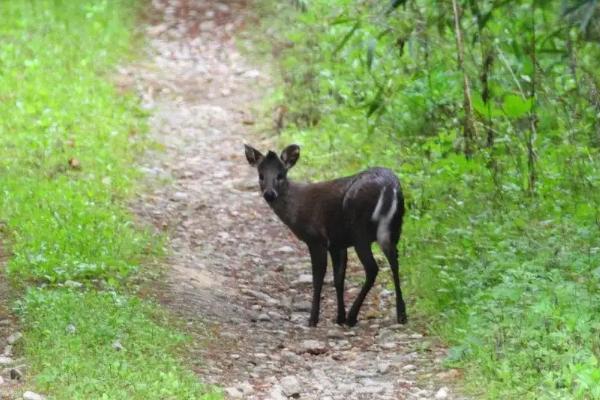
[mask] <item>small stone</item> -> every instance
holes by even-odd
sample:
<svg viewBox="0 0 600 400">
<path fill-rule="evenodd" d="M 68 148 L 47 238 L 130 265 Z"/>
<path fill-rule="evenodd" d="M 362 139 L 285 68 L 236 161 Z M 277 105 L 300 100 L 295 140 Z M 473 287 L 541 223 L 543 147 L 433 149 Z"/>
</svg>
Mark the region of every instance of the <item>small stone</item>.
<svg viewBox="0 0 600 400">
<path fill-rule="evenodd" d="M 200 23 L 199 27 L 200 29 L 201 30 L 206 32 L 211 31 L 215 29 L 215 22 L 211 20 L 207 20 Z"/>
<path fill-rule="evenodd" d="M 243 394 L 241 390 L 240 390 L 236 387 L 228 387 L 230 388 L 225 388 L 224 390 L 227 395 L 228 398 L 235 399 L 241 399 L 243 398 Z"/>
<path fill-rule="evenodd" d="M 271 318 L 268 314 L 264 313 L 263 313 L 258 316 L 258 321 L 265 322 L 271 321 Z"/>
<path fill-rule="evenodd" d="M 23 372 L 21 368 L 11 368 L 9 374 L 11 380 L 21 380 L 23 376 Z"/>
<path fill-rule="evenodd" d="M 14 360 L 12 358 L 4 356 L 0 356 L 0 365 L 8 365 L 13 364 Z"/>
<path fill-rule="evenodd" d="M 240 359 L 240 355 L 238 354 L 232 354 L 231 353 L 230 358 L 236 360 Z"/>
<path fill-rule="evenodd" d="M 226 13 L 230 11 L 230 6 L 224 3 L 217 3 L 215 6 L 215 8 L 219 11 L 223 13 Z"/>
<path fill-rule="evenodd" d="M 295 282 L 295 284 L 312 284 L 312 275 L 310 274 L 301 274 Z"/>
<path fill-rule="evenodd" d="M 282 387 L 279 385 L 274 385 L 268 395 L 267 400 L 287 400 L 287 399 L 283 393 Z"/>
<path fill-rule="evenodd" d="M 253 393 L 254 392 L 254 388 L 247 380 L 239 385 L 238 384 L 238 388 L 244 395 L 248 395 Z"/>
<path fill-rule="evenodd" d="M 448 396 L 448 390 L 446 387 L 442 387 L 436 392 L 435 397 L 436 400 L 442 400 L 447 398 Z"/>
<path fill-rule="evenodd" d="M 327 337 L 331 339 L 341 339 L 345 337 L 343 333 L 340 329 L 331 329 L 327 331 Z"/>
<path fill-rule="evenodd" d="M 112 348 L 117 351 L 121 351 L 124 350 L 124 346 L 121 344 L 119 340 L 113 341 Z"/>
<path fill-rule="evenodd" d="M 41 395 L 30 391 L 27 391 L 23 393 L 23 400 L 44 400 L 45 398 L 45 397 Z"/>
<path fill-rule="evenodd" d="M 289 397 L 296 397 L 300 395 L 301 390 L 301 386 L 299 380 L 294 376 L 285 376 L 280 381 L 283 393 Z"/>
<path fill-rule="evenodd" d="M 279 301 L 277 300 L 265 293 L 250 289 L 242 289 L 241 292 L 245 294 L 256 298 L 261 300 L 270 305 L 276 306 L 279 305 Z"/>
<path fill-rule="evenodd" d="M 9 357 L 12 355 L 12 346 L 10 345 L 6 345 L 4 348 L 3 355 Z"/>
<path fill-rule="evenodd" d="M 408 371 L 415 370 L 416 368 L 416 366 L 412 364 L 409 364 L 402 367 L 403 372 L 404 371 Z"/>
<path fill-rule="evenodd" d="M 4 384 L 4 380 L 0 375 L 0 385 Z"/>
<path fill-rule="evenodd" d="M 68 324 L 66 328 L 66 332 L 70 334 L 74 334 L 76 332 L 76 328 L 75 325 L 71 324 Z"/>
<path fill-rule="evenodd" d="M 306 301 L 300 301 L 298 302 L 294 302 L 292 306 L 292 309 L 295 311 L 303 312 L 307 312 L 311 310 L 312 306 L 310 302 Z"/>
<path fill-rule="evenodd" d="M 386 362 L 382 362 L 377 365 L 377 371 L 381 374 L 385 374 L 389 371 L 391 366 L 390 363 Z"/>
<path fill-rule="evenodd" d="M 258 78 L 261 75 L 259 71 L 254 69 L 246 71 L 241 75 L 244 77 L 252 79 Z"/>
<path fill-rule="evenodd" d="M 22 339 L 23 336 L 21 332 L 15 332 L 7 338 L 7 341 L 9 345 L 13 345 L 17 342 Z"/>
<path fill-rule="evenodd" d="M 68 280 L 64 282 L 64 286 L 71 288 L 78 289 L 83 287 L 84 286 L 81 282 L 70 280 Z"/>
<path fill-rule="evenodd" d="M 374 395 L 383 393 L 385 390 L 382 386 L 374 385 L 368 385 L 370 386 L 365 386 L 357 388 L 356 392 L 360 394 L 370 395 Z"/>
<path fill-rule="evenodd" d="M 188 199 L 188 197 L 187 193 L 181 192 L 176 192 L 171 196 L 171 200 L 176 201 L 184 201 Z"/>
<path fill-rule="evenodd" d="M 302 352 L 311 354 L 316 355 L 323 354 L 327 352 L 328 350 L 327 346 L 325 343 L 315 340 L 306 340 L 301 343 L 301 350 Z"/>
<path fill-rule="evenodd" d="M 458 378 L 460 375 L 460 371 L 457 369 L 449 369 L 451 370 L 441 372 L 437 374 L 437 378 L 444 380 L 450 380 Z"/>
<path fill-rule="evenodd" d="M 284 319 L 284 316 L 281 314 L 275 311 L 269 311 L 267 314 L 273 319 L 277 320 Z"/>
<path fill-rule="evenodd" d="M 280 354 L 281 359 L 286 362 L 292 364 L 298 364 L 301 362 L 302 358 L 296 354 L 288 350 L 282 350 Z"/>
<path fill-rule="evenodd" d="M 294 252 L 294 249 L 290 246 L 283 246 L 277 249 L 278 252 L 286 253 L 290 253 Z"/>
</svg>

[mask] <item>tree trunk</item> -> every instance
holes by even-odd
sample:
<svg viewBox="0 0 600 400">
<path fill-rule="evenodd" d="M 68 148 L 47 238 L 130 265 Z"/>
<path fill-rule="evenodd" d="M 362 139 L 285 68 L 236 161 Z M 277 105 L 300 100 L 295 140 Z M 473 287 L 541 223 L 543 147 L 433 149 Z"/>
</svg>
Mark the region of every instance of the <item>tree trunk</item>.
<svg viewBox="0 0 600 400">
<path fill-rule="evenodd" d="M 471 157 L 473 153 L 473 142 L 476 135 L 476 130 L 474 120 L 473 105 L 471 96 L 470 83 L 464 64 L 464 48 L 462 36 L 460 18 L 461 20 L 459 7 L 456 0 L 452 0 L 455 26 L 455 35 L 457 46 L 457 55 L 458 69 L 462 72 L 463 78 L 464 106 L 464 111 L 465 113 L 463 123 L 464 145 L 464 153 L 467 158 Z"/>
<path fill-rule="evenodd" d="M 531 7 L 531 21 L 532 23 L 530 56 L 532 64 L 532 72 L 530 90 L 530 97 L 532 100 L 532 106 L 529 117 L 530 127 L 529 133 L 527 136 L 528 172 L 528 189 L 531 195 L 535 192 L 537 178 L 536 163 L 535 141 L 537 136 L 537 124 L 538 120 L 536 110 L 536 67 L 537 62 L 536 45 L 535 7 L 535 0 Z"/>
</svg>

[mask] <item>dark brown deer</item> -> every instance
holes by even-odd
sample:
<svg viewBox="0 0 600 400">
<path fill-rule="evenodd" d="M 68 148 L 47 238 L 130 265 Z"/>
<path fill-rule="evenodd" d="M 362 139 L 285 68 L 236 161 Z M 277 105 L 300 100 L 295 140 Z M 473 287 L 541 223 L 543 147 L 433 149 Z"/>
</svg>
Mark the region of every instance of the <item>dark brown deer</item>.
<svg viewBox="0 0 600 400">
<path fill-rule="evenodd" d="M 338 306 L 336 323 L 341 324 L 345 323 L 354 327 L 362 303 L 375 281 L 379 268 L 373 256 L 371 245 L 375 241 L 379 244 L 391 266 L 396 294 L 396 314 L 399 323 L 406 323 L 407 318 L 399 280 L 397 244 L 400 237 L 404 211 L 404 201 L 399 181 L 391 170 L 383 168 L 372 168 L 351 176 L 318 183 L 296 183 L 287 179 L 287 172 L 299 160 L 300 147 L 292 144 L 284 149 L 280 156 L 271 151 L 265 155 L 245 144 L 245 152 L 248 162 L 258 170 L 260 188 L 263 196 L 275 213 L 292 231 L 298 238 L 307 244 L 311 257 L 313 281 L 313 296 L 309 327 L 318 324 L 321 294 L 327 263 L 327 251 L 331 255 Z M 344 301 L 344 285 L 348 247 L 354 247 L 366 273 L 366 281 L 346 317 Z"/>
</svg>

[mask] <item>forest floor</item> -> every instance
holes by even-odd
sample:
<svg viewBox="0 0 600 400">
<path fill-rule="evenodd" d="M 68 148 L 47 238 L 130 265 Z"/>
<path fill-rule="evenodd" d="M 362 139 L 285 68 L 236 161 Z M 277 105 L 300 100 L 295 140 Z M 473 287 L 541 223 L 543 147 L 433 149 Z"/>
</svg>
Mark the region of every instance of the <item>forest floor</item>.
<svg viewBox="0 0 600 400">
<path fill-rule="evenodd" d="M 14 339 L 20 337 L 17 320 L 10 309 L 11 302 L 9 285 L 4 274 L 0 274 L 0 400 L 11 399 L 15 397 L 15 393 L 21 388 L 21 378 L 26 369 L 23 360 L 18 360 L 17 365 L 13 365 L 12 358 L 14 355 L 13 347 L 21 345 Z M 4 265 L 8 257 L 4 244 L 0 242 L 0 265 Z M 3 228 L 1 220 L 0 222 L 0 230 Z"/>
<path fill-rule="evenodd" d="M 223 387 L 227 398 L 262 399 L 451 399 L 463 398 L 452 389 L 460 373 L 441 366 L 447 350 L 433 339 L 426 337 L 410 322 L 404 327 L 393 320 L 393 293 L 382 286 L 381 278 L 368 297 L 355 328 L 338 327 L 334 322 L 335 297 L 329 276 L 318 328 L 307 328 L 311 294 L 310 266 L 307 250 L 275 216 L 258 194 L 256 173 L 245 161 L 243 143 L 250 143 L 260 149 L 268 149 L 271 138 L 256 134 L 257 108 L 272 84 L 267 68 L 251 64 L 240 52 L 236 44 L 236 35 L 253 22 L 243 1 L 173 0 L 154 0 L 146 32 L 149 44 L 147 60 L 123 68 L 120 78 L 122 85 L 135 87 L 150 113 L 150 135 L 159 145 L 142 160 L 142 170 L 151 189 L 135 201 L 136 213 L 169 235 L 169 255 L 166 261 L 164 281 L 157 289 L 160 301 L 186 320 L 194 340 L 190 356 L 202 381 Z M 363 279 L 362 267 L 351 258 L 346 291 L 348 301 L 353 300 Z"/>
</svg>

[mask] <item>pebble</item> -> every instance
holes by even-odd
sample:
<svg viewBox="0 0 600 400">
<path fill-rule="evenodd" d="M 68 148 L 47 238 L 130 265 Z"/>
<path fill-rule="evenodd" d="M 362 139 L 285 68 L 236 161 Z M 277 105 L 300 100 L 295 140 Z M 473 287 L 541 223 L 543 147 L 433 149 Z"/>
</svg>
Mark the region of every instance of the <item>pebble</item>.
<svg viewBox="0 0 600 400">
<path fill-rule="evenodd" d="M 71 288 L 76 289 L 82 288 L 84 286 L 83 283 L 76 281 L 70 280 L 68 280 L 64 282 L 64 286 Z"/>
<path fill-rule="evenodd" d="M 299 364 L 302 360 L 302 358 L 295 353 L 288 350 L 283 350 L 280 354 L 282 360 L 290 364 Z"/>
<path fill-rule="evenodd" d="M 290 246 L 282 246 L 277 249 L 278 252 L 287 253 L 293 253 L 294 251 L 294 249 Z"/>
<path fill-rule="evenodd" d="M 254 387 L 247 381 L 245 381 L 238 385 L 238 389 L 245 395 L 249 395 L 253 393 L 254 391 Z"/>
<path fill-rule="evenodd" d="M 289 397 L 295 397 L 300 395 L 301 390 L 301 386 L 299 380 L 294 376 L 285 376 L 280 381 L 283 393 Z"/>
<path fill-rule="evenodd" d="M 438 379 L 446 380 L 457 379 L 460 375 L 460 371 L 457 369 L 449 369 L 451 370 L 441 372 L 436 375 Z"/>
<path fill-rule="evenodd" d="M 408 364 L 402 367 L 403 372 L 404 371 L 411 371 L 416 369 L 416 366 L 412 364 Z"/>
<path fill-rule="evenodd" d="M 0 365 L 8 365 L 13 364 L 14 360 L 12 358 L 4 356 L 0 356 Z"/>
<path fill-rule="evenodd" d="M 44 400 L 45 398 L 45 397 L 41 395 L 30 391 L 27 391 L 23 393 L 23 400 Z"/>
<path fill-rule="evenodd" d="M 229 388 L 225 388 L 224 390 L 227 396 L 227 398 L 236 399 L 242 399 L 243 397 L 243 393 L 236 387 L 227 387 Z"/>
<path fill-rule="evenodd" d="M 331 339 L 341 339 L 345 337 L 343 332 L 340 328 L 336 329 L 335 328 L 327 331 L 327 337 Z"/>
<path fill-rule="evenodd" d="M 183 192 L 176 192 L 171 196 L 171 200 L 176 201 L 184 201 L 188 199 L 188 194 Z"/>
<path fill-rule="evenodd" d="M 264 301 L 268 304 L 271 305 L 278 305 L 279 303 L 280 302 L 267 294 L 262 292 L 250 289 L 241 289 L 242 293 L 243 293 Z"/>
<path fill-rule="evenodd" d="M 0 376 L 0 385 L 4 384 L 4 378 L 3 380 L 2 376 Z"/>
<path fill-rule="evenodd" d="M 377 366 L 377 370 L 381 375 L 385 374 L 390 370 L 391 364 L 388 362 L 380 362 Z"/>
<path fill-rule="evenodd" d="M 261 313 L 258 317 L 258 321 L 264 322 L 271 321 L 271 317 L 267 314 L 265 313 Z"/>
<path fill-rule="evenodd" d="M 23 336 L 21 332 L 16 332 L 12 334 L 7 338 L 7 342 L 9 345 L 13 345 L 16 343 L 20 340 L 21 340 Z"/>
<path fill-rule="evenodd" d="M 112 348 L 117 351 L 121 351 L 124 350 L 124 346 L 121 344 L 119 340 L 113 341 Z"/>
<path fill-rule="evenodd" d="M 298 278 L 298 279 L 293 283 L 298 285 L 307 284 L 312 284 L 312 275 L 310 274 L 301 274 Z"/>
<path fill-rule="evenodd" d="M 9 374 L 11 380 L 21 380 L 23 376 L 23 372 L 21 368 L 11 368 Z"/>
<path fill-rule="evenodd" d="M 448 390 L 446 387 L 442 387 L 436 392 L 435 397 L 436 400 L 442 400 L 447 398 L 448 396 Z"/>
<path fill-rule="evenodd" d="M 269 393 L 267 399 L 265 400 L 287 400 L 287 399 L 283 393 L 283 388 L 279 385 L 274 385 Z"/>
<path fill-rule="evenodd" d="M 302 312 L 306 312 L 310 311 L 312 306 L 310 302 L 308 301 L 300 301 L 298 302 L 294 302 L 292 305 L 292 309 L 295 311 Z"/>
<path fill-rule="evenodd" d="M 65 329 L 67 333 L 72 334 L 74 334 L 76 332 L 76 328 L 75 325 L 71 324 L 68 324 Z"/>
<path fill-rule="evenodd" d="M 379 345 L 379 347 L 385 350 L 388 350 L 395 349 L 396 345 L 397 344 L 393 343 L 389 342 L 391 343 L 383 343 Z"/>
<path fill-rule="evenodd" d="M 326 353 L 328 351 L 328 347 L 325 343 L 315 340 L 305 340 L 301 343 L 300 348 L 302 352 L 317 355 Z"/>
</svg>

